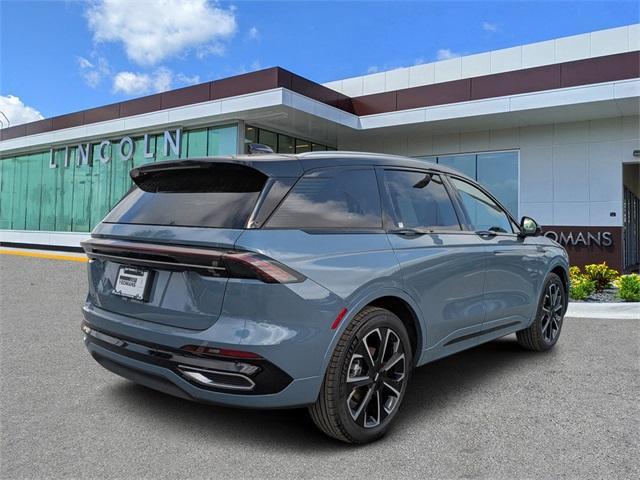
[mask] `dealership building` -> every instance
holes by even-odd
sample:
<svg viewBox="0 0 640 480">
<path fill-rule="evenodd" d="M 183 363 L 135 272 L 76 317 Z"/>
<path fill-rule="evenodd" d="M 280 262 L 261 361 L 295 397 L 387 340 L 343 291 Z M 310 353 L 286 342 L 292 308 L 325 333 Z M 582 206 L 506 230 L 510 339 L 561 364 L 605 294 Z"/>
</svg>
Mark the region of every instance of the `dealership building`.
<svg viewBox="0 0 640 480">
<path fill-rule="evenodd" d="M 136 165 L 169 159 L 245 153 L 248 143 L 263 143 L 284 154 L 323 150 L 348 150 L 390 153 L 414 157 L 454 167 L 488 187 L 516 217 L 531 216 L 543 226 L 544 233 L 566 245 L 574 265 L 603 261 L 620 270 L 638 269 L 640 244 L 640 24 L 625 26 L 319 84 L 277 67 L 0 129 L 0 243 L 75 247 L 132 186 L 127 172 Z"/>
</svg>

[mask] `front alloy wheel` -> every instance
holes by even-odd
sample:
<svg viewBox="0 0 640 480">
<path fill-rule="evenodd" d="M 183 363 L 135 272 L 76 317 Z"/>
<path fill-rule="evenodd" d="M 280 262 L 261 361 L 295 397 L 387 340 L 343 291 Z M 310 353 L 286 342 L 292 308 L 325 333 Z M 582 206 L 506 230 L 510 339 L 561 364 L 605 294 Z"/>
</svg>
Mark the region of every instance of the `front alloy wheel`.
<svg viewBox="0 0 640 480">
<path fill-rule="evenodd" d="M 329 364 L 318 400 L 309 409 L 312 419 L 321 430 L 330 436 L 349 443 L 364 443 L 372 441 L 384 435 L 398 411 L 405 393 L 412 364 L 412 351 L 406 328 L 400 319 L 389 311 L 375 307 L 366 307 L 352 319 L 339 340 Z"/>
<path fill-rule="evenodd" d="M 548 277 L 545 283 L 542 291 L 536 316 L 532 324 L 527 329 L 517 332 L 517 339 L 519 344 L 525 348 L 536 351 L 543 351 L 548 350 L 554 346 L 558 339 L 560 334 L 567 303 L 565 287 L 560 278 L 557 274 L 551 273 Z"/>
<path fill-rule="evenodd" d="M 546 343 L 553 343 L 560 332 L 560 328 L 562 321 L 562 316 L 564 305 L 562 286 L 554 282 L 548 284 L 543 300 L 541 325 L 542 335 Z"/>
</svg>

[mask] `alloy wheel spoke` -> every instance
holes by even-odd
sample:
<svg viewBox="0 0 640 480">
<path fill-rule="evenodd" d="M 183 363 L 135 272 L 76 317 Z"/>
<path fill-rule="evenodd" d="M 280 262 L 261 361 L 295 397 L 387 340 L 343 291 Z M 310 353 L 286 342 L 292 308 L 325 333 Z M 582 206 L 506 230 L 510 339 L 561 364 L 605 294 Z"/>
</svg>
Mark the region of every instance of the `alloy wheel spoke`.
<svg viewBox="0 0 640 480">
<path fill-rule="evenodd" d="M 349 406 L 350 413 L 353 419 L 358 423 L 365 423 L 358 421 L 368 405 L 373 394 L 375 389 L 373 384 L 367 391 L 365 396 L 355 410 L 355 411 Z M 353 390 L 349 397 L 347 400 L 348 404 L 357 390 Z"/>
<path fill-rule="evenodd" d="M 547 335 L 546 332 L 548 328 L 551 321 L 551 317 L 549 316 L 545 316 L 543 319 L 542 328 L 543 335 L 544 335 L 546 339 Z"/>
<path fill-rule="evenodd" d="M 349 383 L 350 388 L 355 389 L 367 386 L 372 384 L 373 383 L 373 379 L 371 377 L 367 376 L 362 376 L 360 377 L 349 377 L 347 380 L 348 385 Z"/>
<path fill-rule="evenodd" d="M 392 369 L 398 362 L 403 361 L 404 361 L 405 357 L 404 353 L 401 353 L 397 352 L 390 358 L 384 364 L 382 370 L 385 373 Z"/>
<path fill-rule="evenodd" d="M 379 329 L 375 329 L 367 334 L 363 339 L 364 348 L 367 354 L 368 354 L 368 358 L 372 366 L 377 365 L 380 354 L 381 346 L 383 340 L 382 333 Z M 373 342 L 374 339 L 370 340 L 370 339 L 375 334 L 378 338 L 378 345 L 376 346 Z"/>
<path fill-rule="evenodd" d="M 376 390 L 374 394 L 370 397 L 368 405 L 375 401 L 374 408 L 374 413 L 375 417 L 371 417 L 368 416 L 367 414 L 369 410 L 368 406 L 365 408 L 364 412 L 365 414 L 363 427 L 364 426 L 367 428 L 371 428 L 376 426 L 380 424 L 381 419 L 380 414 L 381 407 L 380 400 L 380 391 Z M 373 419 L 369 422 L 369 418 Z"/>
</svg>

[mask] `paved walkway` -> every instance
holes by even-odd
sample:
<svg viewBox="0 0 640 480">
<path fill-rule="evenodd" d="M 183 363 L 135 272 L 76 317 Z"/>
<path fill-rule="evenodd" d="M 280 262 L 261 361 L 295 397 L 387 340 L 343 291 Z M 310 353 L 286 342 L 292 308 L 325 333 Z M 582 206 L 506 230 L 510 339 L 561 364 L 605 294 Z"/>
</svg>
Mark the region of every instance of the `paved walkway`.
<svg viewBox="0 0 640 480">
<path fill-rule="evenodd" d="M 570 302 L 566 315 L 568 317 L 602 318 L 633 319 L 640 320 L 640 302 L 601 303 L 583 302 Z"/>
</svg>

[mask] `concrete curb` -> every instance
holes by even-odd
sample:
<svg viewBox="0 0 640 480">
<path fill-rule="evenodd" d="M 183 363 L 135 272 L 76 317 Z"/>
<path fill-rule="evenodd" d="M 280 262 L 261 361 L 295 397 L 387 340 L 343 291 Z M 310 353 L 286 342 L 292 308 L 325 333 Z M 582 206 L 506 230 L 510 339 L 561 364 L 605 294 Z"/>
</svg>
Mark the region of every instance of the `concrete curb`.
<svg viewBox="0 0 640 480">
<path fill-rule="evenodd" d="M 601 303 L 579 302 L 570 302 L 568 308 L 566 315 L 567 317 L 586 318 L 605 318 L 628 319 L 633 319 L 640 320 L 640 302 Z"/>
</svg>

